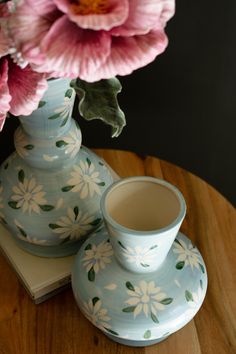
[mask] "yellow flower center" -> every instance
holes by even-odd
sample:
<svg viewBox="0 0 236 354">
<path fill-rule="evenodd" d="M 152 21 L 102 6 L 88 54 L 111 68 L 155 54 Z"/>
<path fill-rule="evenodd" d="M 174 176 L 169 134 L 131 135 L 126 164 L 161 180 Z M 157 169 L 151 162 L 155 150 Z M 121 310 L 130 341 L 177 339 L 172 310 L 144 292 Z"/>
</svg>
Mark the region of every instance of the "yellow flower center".
<svg viewBox="0 0 236 354">
<path fill-rule="evenodd" d="M 78 15 L 83 15 L 100 14 L 104 14 L 108 12 L 108 1 L 106 0 L 76 0 L 72 5 L 71 3 L 71 8 L 74 13 Z"/>
</svg>

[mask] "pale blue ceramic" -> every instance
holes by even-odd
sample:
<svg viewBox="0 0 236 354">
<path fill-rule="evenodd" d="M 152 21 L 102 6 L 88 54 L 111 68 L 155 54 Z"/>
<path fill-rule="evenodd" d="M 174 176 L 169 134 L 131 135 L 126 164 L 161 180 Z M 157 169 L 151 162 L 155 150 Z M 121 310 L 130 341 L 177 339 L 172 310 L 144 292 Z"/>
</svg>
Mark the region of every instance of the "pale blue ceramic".
<svg viewBox="0 0 236 354">
<path fill-rule="evenodd" d="M 102 220 L 100 208 L 100 199 L 103 193 L 112 182 L 112 177 L 100 158 L 88 149 L 81 145 L 81 131 L 76 121 L 71 116 L 74 103 L 75 93 L 70 86 L 70 79 L 57 79 L 48 81 L 49 87 L 41 101 L 37 110 L 29 116 L 23 116 L 19 117 L 21 124 L 15 133 L 15 144 L 16 150 L 2 165 L 0 169 L 0 219 L 10 231 L 20 247 L 36 255 L 50 257 L 60 257 L 76 253 L 82 242 L 90 233 L 98 228 Z"/>
</svg>

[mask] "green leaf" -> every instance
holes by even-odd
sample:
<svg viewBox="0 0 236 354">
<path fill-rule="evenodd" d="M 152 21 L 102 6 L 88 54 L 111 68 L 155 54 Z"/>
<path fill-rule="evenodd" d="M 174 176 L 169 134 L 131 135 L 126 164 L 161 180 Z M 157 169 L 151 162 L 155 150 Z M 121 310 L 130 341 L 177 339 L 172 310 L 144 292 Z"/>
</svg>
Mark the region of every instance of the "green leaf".
<svg viewBox="0 0 236 354">
<path fill-rule="evenodd" d="M 122 312 L 129 313 L 134 312 L 134 311 L 136 307 L 137 306 L 131 306 L 127 307 L 123 309 L 122 308 Z"/>
<path fill-rule="evenodd" d="M 202 290 L 203 288 L 203 283 L 201 278 L 200 280 L 200 286 Z"/>
<path fill-rule="evenodd" d="M 158 245 L 153 245 L 152 248 L 151 246 L 149 250 L 152 250 L 158 247 Z"/>
<path fill-rule="evenodd" d="M 203 274 L 205 273 L 205 269 L 203 265 L 199 263 L 199 265 Z"/>
<path fill-rule="evenodd" d="M 20 207 L 17 207 L 17 202 L 15 201 L 9 201 L 8 204 L 11 208 L 16 209 L 20 209 Z"/>
<path fill-rule="evenodd" d="M 104 166 L 104 164 L 100 161 L 99 160 L 99 165 Z"/>
<path fill-rule="evenodd" d="M 166 298 L 160 301 L 160 303 L 164 305 L 168 305 L 172 303 L 173 302 L 173 298 Z"/>
<path fill-rule="evenodd" d="M 150 265 L 142 263 L 139 264 L 143 267 L 149 267 Z"/>
<path fill-rule="evenodd" d="M 184 267 L 185 263 L 184 261 L 181 261 L 176 264 L 176 269 L 180 270 Z"/>
<path fill-rule="evenodd" d="M 175 242 L 181 246 L 183 249 L 183 247 L 177 238 L 173 241 Z"/>
<path fill-rule="evenodd" d="M 67 192 L 71 190 L 74 186 L 65 186 L 61 189 L 62 191 L 63 192 Z"/>
<path fill-rule="evenodd" d="M 77 219 L 79 212 L 79 210 L 78 206 L 76 206 L 74 207 L 75 221 Z"/>
<path fill-rule="evenodd" d="M 122 248 L 126 250 L 126 248 L 119 240 L 118 243 Z"/>
<path fill-rule="evenodd" d="M 193 301 L 193 297 L 191 292 L 187 290 L 185 292 L 185 297 L 188 302 L 191 301 Z"/>
<path fill-rule="evenodd" d="M 61 113 L 56 113 L 51 116 L 47 118 L 50 120 L 53 120 L 59 118 L 61 115 Z"/>
<path fill-rule="evenodd" d="M 101 182 L 99 183 L 96 184 L 100 186 L 105 186 L 105 182 Z"/>
<path fill-rule="evenodd" d="M 23 170 L 21 169 L 18 173 L 18 179 L 22 184 L 24 182 L 25 174 Z"/>
<path fill-rule="evenodd" d="M 0 215 L 0 223 L 7 225 L 7 224 L 6 220 L 2 217 Z"/>
<path fill-rule="evenodd" d="M 91 250 L 92 249 L 92 245 L 90 244 L 88 244 L 85 248 L 85 250 Z"/>
<path fill-rule="evenodd" d="M 40 101 L 38 105 L 38 108 L 40 108 L 44 106 L 45 106 L 46 102 L 47 101 Z"/>
<path fill-rule="evenodd" d="M 118 336 L 119 334 L 113 330 L 112 330 L 108 328 L 104 327 L 105 330 L 110 333 L 114 335 Z"/>
<path fill-rule="evenodd" d="M 44 212 L 50 211 L 55 208 L 53 207 L 55 206 L 49 205 L 40 205 L 38 206 L 42 209 L 40 210 L 46 211 Z"/>
<path fill-rule="evenodd" d="M 65 97 L 71 98 L 73 93 L 73 89 L 72 88 L 68 89 L 65 93 Z"/>
<path fill-rule="evenodd" d="M 122 87 L 118 79 L 116 77 L 91 83 L 79 79 L 71 81 L 71 86 L 75 89 L 80 99 L 79 106 L 79 111 L 82 117 L 83 117 L 87 120 L 99 119 L 108 124 L 112 127 L 112 137 L 116 137 L 119 136 L 124 126 L 126 125 L 125 116 L 123 112 L 120 108 L 117 99 L 117 94 L 121 91 Z"/>
<path fill-rule="evenodd" d="M 95 272 L 93 267 L 91 267 L 88 273 L 88 280 L 90 281 L 94 281 L 95 279 Z"/>
<path fill-rule="evenodd" d="M 48 226 L 52 229 L 56 229 L 61 227 L 59 225 L 50 223 Z"/>
<path fill-rule="evenodd" d="M 98 302 L 97 301 L 101 300 L 97 297 L 94 297 L 92 300 L 93 306 L 96 306 L 94 305 Z"/>
<path fill-rule="evenodd" d="M 62 122 L 60 125 L 60 127 L 61 127 L 65 126 L 69 118 L 69 114 Z"/>
<path fill-rule="evenodd" d="M 100 218 L 98 218 L 96 219 L 89 224 L 92 226 L 96 226 L 100 224 L 102 219 Z"/>
<path fill-rule="evenodd" d="M 146 330 L 146 331 L 143 336 L 145 339 L 149 339 L 151 336 L 151 331 L 150 330 Z"/>
<path fill-rule="evenodd" d="M 129 282 L 126 282 L 126 286 L 129 290 L 134 291 L 135 291 L 135 289 L 133 285 L 132 286 L 131 282 L 127 281 Z"/>
<path fill-rule="evenodd" d="M 89 167 L 91 164 L 91 160 L 88 158 L 86 158 L 86 160 L 88 164 Z"/>
<path fill-rule="evenodd" d="M 59 244 L 64 244 L 68 242 L 69 240 L 70 242 L 70 235 L 68 236 L 62 240 L 63 241 Z"/>
<path fill-rule="evenodd" d="M 154 321 L 152 322 L 159 323 L 158 319 L 154 313 L 152 311 L 151 314 L 151 319 Z"/>
<path fill-rule="evenodd" d="M 23 147 L 27 150 L 31 150 L 34 149 L 34 145 L 30 144 L 26 145 Z"/>
<path fill-rule="evenodd" d="M 26 233 L 21 227 L 17 226 L 17 228 L 23 237 L 27 237 L 27 234 Z"/>
<path fill-rule="evenodd" d="M 60 140 L 56 142 L 56 146 L 59 148 L 63 147 L 69 144 L 67 143 L 63 140 Z"/>
</svg>

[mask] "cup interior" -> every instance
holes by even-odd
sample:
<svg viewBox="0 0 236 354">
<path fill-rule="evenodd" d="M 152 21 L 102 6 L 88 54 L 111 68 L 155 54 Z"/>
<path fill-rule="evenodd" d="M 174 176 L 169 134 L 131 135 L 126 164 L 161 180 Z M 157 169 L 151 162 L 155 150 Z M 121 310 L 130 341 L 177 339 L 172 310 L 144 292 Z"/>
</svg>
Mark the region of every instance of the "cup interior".
<svg viewBox="0 0 236 354">
<path fill-rule="evenodd" d="M 160 180 L 134 180 L 130 179 L 119 183 L 113 186 L 106 195 L 105 204 L 106 213 L 118 224 L 126 228 L 138 231 L 149 231 L 162 229 L 170 225 L 179 217 L 181 210 L 181 201 L 176 188 L 167 183 L 157 182 Z"/>
</svg>

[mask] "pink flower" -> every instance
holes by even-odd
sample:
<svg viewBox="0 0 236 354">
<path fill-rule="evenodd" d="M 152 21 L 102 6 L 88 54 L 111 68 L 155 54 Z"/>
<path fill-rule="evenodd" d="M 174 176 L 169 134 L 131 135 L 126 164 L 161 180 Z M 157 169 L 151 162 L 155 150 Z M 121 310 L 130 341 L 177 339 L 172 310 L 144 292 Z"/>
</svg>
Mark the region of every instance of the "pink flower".
<svg viewBox="0 0 236 354">
<path fill-rule="evenodd" d="M 47 83 L 44 75 L 33 71 L 28 64 L 23 70 L 21 67 L 14 63 L 9 54 L 10 50 L 9 39 L 4 32 L 2 27 L 0 25 L 0 131 L 2 130 L 8 111 L 15 115 L 28 115 L 39 106 L 38 104 L 44 93 L 47 88 Z M 0 5 L 0 13 L 1 23 L 4 22 L 6 16 L 6 8 L 4 5 Z"/>
<path fill-rule="evenodd" d="M 13 41 L 25 60 L 30 61 L 38 72 L 46 72 L 54 76 L 67 76 L 73 78 L 78 77 L 89 82 L 93 82 L 102 79 L 110 78 L 117 75 L 126 75 L 138 68 L 146 65 L 154 60 L 156 56 L 164 51 L 168 41 L 164 31 L 166 23 L 174 14 L 174 0 L 36 0 L 21 0 L 9 21 L 9 28 Z"/>
</svg>

